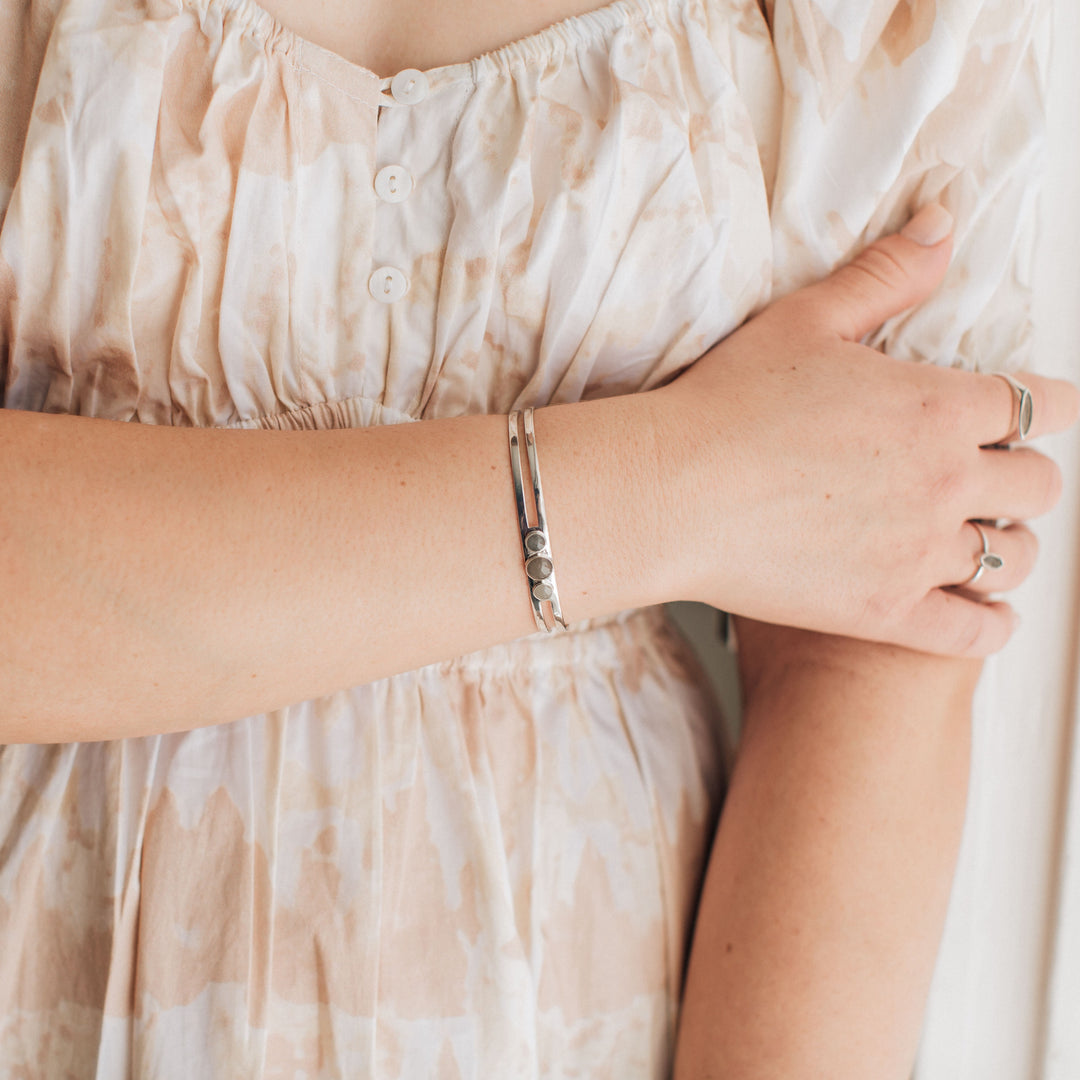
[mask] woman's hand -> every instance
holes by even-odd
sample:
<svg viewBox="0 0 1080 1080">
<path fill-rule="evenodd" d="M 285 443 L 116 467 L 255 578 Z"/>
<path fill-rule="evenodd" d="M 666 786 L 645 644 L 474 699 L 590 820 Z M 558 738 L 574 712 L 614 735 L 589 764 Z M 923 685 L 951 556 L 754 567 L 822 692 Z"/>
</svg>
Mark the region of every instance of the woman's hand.
<svg viewBox="0 0 1080 1080">
<path fill-rule="evenodd" d="M 1047 512 L 1059 498 L 1062 477 L 1052 461 L 1030 448 L 992 449 L 1015 432 L 1014 393 L 1006 381 L 991 375 L 898 360 L 857 343 L 887 319 L 928 297 L 949 266 L 951 240 L 925 246 L 903 233 L 882 238 L 826 280 L 783 297 L 723 341 L 659 393 L 674 410 L 678 466 L 681 521 L 687 521 L 688 597 L 760 620 L 960 656 L 983 656 L 1004 646 L 1015 623 L 1008 604 L 983 600 L 986 591 L 1013 588 L 1029 573 L 1037 542 L 1026 526 L 984 527 L 991 551 L 1002 555 L 1006 565 L 964 590 L 983 545 L 970 519 L 1025 520 Z M 1080 396 L 1071 383 L 1023 374 L 1035 402 L 1032 436 L 1063 429 L 1076 420 Z M 942 212 L 936 206 L 913 218 L 916 234 Z"/>
</svg>

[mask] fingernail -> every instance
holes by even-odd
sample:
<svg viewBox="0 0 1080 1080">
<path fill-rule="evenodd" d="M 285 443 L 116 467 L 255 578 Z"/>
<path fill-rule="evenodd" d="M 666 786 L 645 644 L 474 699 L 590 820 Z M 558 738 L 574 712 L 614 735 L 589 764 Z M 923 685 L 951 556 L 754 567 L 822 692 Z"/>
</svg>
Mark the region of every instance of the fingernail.
<svg viewBox="0 0 1080 1080">
<path fill-rule="evenodd" d="M 907 223 L 901 230 L 901 235 L 923 246 L 935 246 L 948 237 L 952 231 L 954 220 L 952 215 L 940 203 L 931 203 L 922 207 Z"/>
</svg>

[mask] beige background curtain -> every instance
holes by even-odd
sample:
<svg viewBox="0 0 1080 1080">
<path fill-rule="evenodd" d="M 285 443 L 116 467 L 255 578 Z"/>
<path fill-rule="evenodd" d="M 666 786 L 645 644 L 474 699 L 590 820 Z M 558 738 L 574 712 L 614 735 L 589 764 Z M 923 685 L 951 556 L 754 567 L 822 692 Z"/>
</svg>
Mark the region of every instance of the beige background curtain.
<svg viewBox="0 0 1080 1080">
<path fill-rule="evenodd" d="M 1010 647 L 988 663 L 976 705 L 974 759 L 967 825 L 947 928 L 928 1011 L 916 1080 L 1079 1080 L 1080 1071 L 1080 748 L 1076 740 L 1078 648 L 1077 602 L 1080 511 L 1080 441 L 1075 434 L 1043 441 L 1065 470 L 1066 492 L 1059 507 L 1035 526 L 1041 541 L 1040 566 L 1014 599 L 1025 621 Z M 1056 0 L 1042 49 L 1047 89 L 1048 159 L 1033 256 L 1037 370 L 1080 380 L 1080 7 L 1075 0 Z"/>
</svg>

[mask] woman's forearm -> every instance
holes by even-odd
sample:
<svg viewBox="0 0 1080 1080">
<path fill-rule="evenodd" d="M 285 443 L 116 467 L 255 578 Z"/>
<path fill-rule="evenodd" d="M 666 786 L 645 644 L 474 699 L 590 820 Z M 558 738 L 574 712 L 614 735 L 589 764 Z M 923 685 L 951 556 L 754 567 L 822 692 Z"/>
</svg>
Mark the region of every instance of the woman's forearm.
<svg viewBox="0 0 1080 1080">
<path fill-rule="evenodd" d="M 970 749 L 970 705 L 979 663 L 931 657 L 885 646 L 808 635 L 792 650 L 794 631 L 778 631 L 761 671 L 750 671 L 743 740 L 713 851 L 697 921 L 679 1035 L 676 1080 L 906 1080 L 912 1067 L 928 988 L 941 935 L 964 817 Z"/>
<path fill-rule="evenodd" d="M 504 416 L 481 416 L 368 429 L 296 432 L 168 428 L 0 409 L 0 456 L 6 474 L 0 512 L 0 742 L 90 740 L 187 728 L 242 717 L 461 654 L 536 631 L 522 565 Z M 537 410 L 535 418 L 549 529 L 564 612 L 571 622 L 667 598 L 678 590 L 667 577 L 675 570 L 666 529 L 674 525 L 655 472 L 672 473 L 654 439 L 658 394 L 641 394 Z"/>
<path fill-rule="evenodd" d="M 0 410 L 0 456 L 6 481 L 0 507 L 0 741 L 94 739 L 185 728 L 251 715 L 518 637 L 533 630 L 510 478 L 505 416 L 476 416 L 368 429 L 309 432 L 183 429 Z M 978 602 L 941 589 L 969 577 L 975 539 L 968 517 L 1027 519 L 1053 506 L 1062 485 L 1054 463 L 1029 450 L 1022 455 L 977 450 L 1008 436 L 1014 392 L 1001 379 L 956 369 L 902 363 L 856 343 L 870 328 L 925 298 L 948 266 L 949 242 L 926 246 L 906 235 L 884 237 L 828 279 L 774 302 L 658 390 L 538 409 L 536 427 L 560 597 L 570 622 L 663 600 L 698 599 L 760 619 L 957 654 L 984 655 L 1001 647 L 1013 627 L 1007 604 Z M 1028 375 L 1039 433 L 1067 427 L 1080 409 L 1080 396 L 1071 385 Z M 1001 588 L 1018 585 L 1033 559 L 1033 538 L 1017 526 L 990 532 L 1005 560 Z"/>
</svg>

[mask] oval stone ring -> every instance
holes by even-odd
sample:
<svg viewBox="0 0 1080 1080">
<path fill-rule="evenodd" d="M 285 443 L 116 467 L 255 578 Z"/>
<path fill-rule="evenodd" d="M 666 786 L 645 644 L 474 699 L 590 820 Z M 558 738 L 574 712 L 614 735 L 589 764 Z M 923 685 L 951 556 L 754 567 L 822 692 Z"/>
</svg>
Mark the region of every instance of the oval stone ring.
<svg viewBox="0 0 1080 1080">
<path fill-rule="evenodd" d="M 972 576 L 962 583 L 965 586 L 972 584 L 979 579 L 985 570 L 1000 570 L 1006 565 L 1003 557 L 990 551 L 988 538 L 982 526 L 976 521 L 969 519 L 969 523 L 973 525 L 980 537 L 982 545 L 982 550 L 977 559 L 976 568 Z"/>
<path fill-rule="evenodd" d="M 1030 390 L 1011 375 L 1003 372 L 992 373 L 1007 382 L 1013 392 L 1015 421 L 1011 423 L 1008 436 L 1002 440 L 1002 444 L 1006 444 L 1012 440 L 1014 431 L 1019 441 L 1024 441 L 1028 436 L 1032 425 L 1033 415 L 1033 402 Z"/>
</svg>

